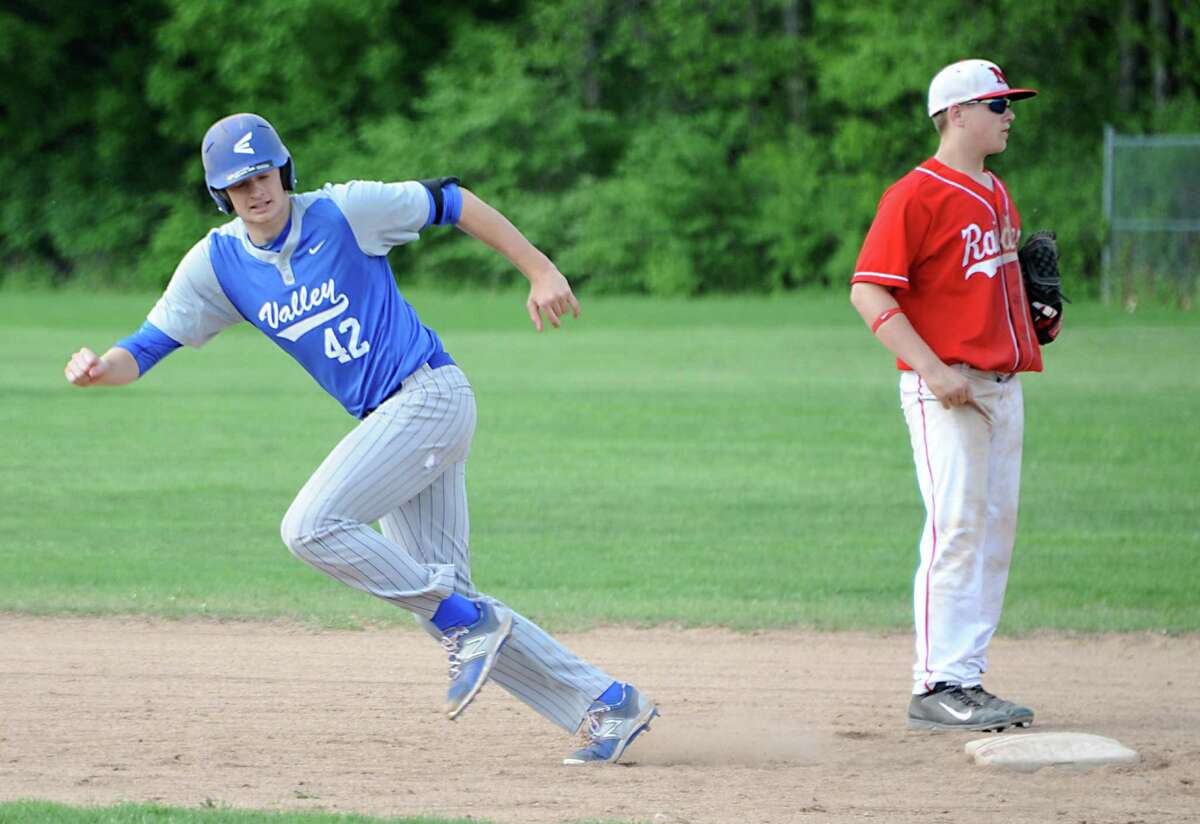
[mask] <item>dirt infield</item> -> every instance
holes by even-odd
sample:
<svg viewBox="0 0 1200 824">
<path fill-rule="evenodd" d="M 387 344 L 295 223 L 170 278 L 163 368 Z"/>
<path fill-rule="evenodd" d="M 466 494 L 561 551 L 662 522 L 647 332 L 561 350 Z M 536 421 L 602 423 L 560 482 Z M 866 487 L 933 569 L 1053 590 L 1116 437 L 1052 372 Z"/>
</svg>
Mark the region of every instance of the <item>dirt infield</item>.
<svg viewBox="0 0 1200 824">
<path fill-rule="evenodd" d="M 1037 708 L 1037 730 L 1086 731 L 1113 737 L 1142 752 L 1142 765 L 1077 773 L 1053 769 L 1026 776 L 974 766 L 962 753 L 963 744 L 979 734 L 910 733 L 903 728 L 909 645 L 907 636 L 778 632 L 741 635 L 720 631 L 607 629 L 563 638 L 572 648 L 618 675 L 633 678 L 662 706 L 663 718 L 629 750 L 627 766 L 567 769 L 558 762 L 575 742 L 491 684 L 454 724 L 440 716 L 445 664 L 438 646 L 417 630 L 318 631 L 267 624 L 0 617 L 0 800 L 37 798 L 84 804 L 147 800 L 174 805 L 469 817 L 500 822 L 561 822 L 593 819 L 658 822 L 1000 822 L 1149 824 L 1200 821 L 1200 637 L 1139 636 L 1002 638 L 993 645 L 993 689 Z"/>
</svg>

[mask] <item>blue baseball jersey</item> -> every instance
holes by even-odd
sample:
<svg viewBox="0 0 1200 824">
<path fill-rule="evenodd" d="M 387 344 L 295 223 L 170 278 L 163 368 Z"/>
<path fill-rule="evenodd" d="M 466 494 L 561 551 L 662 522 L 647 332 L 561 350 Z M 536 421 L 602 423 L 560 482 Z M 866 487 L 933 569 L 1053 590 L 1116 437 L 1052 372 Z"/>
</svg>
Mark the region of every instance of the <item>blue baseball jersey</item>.
<svg viewBox="0 0 1200 824">
<path fill-rule="evenodd" d="M 355 181 L 293 196 L 290 224 L 269 249 L 253 245 L 240 218 L 214 229 L 184 256 L 165 291 L 147 318 L 149 323 L 175 341 L 198 348 L 227 326 L 247 320 L 292 357 L 353 416 L 361 418 L 388 398 L 406 377 L 443 350 L 437 334 L 422 323 L 411 305 L 401 296 L 386 257 L 391 248 L 417 239 L 421 230 L 430 223 L 433 205 L 428 190 L 418 182 L 390 183 Z"/>
</svg>

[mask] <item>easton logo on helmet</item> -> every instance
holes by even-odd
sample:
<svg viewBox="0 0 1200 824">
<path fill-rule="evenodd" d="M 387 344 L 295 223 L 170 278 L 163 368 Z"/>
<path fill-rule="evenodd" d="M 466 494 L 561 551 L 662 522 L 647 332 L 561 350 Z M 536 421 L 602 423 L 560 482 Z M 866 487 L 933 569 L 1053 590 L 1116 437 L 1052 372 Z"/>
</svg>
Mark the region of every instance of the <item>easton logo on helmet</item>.
<svg viewBox="0 0 1200 824">
<path fill-rule="evenodd" d="M 248 154 L 254 154 L 254 150 L 250 145 L 250 141 L 252 136 L 252 132 L 248 132 L 236 142 L 233 148 L 233 153 Z"/>
</svg>

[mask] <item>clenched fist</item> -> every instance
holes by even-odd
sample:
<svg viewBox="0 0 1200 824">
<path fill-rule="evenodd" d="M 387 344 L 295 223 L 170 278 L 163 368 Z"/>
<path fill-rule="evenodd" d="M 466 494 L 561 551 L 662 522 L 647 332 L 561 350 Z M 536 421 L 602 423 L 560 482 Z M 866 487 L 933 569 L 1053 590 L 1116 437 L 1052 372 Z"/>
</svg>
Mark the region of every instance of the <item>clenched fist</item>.
<svg viewBox="0 0 1200 824">
<path fill-rule="evenodd" d="M 94 383 L 100 382 L 108 371 L 109 365 L 91 350 L 85 347 L 72 354 L 64 370 L 67 381 L 77 386 L 88 386 Z"/>
<path fill-rule="evenodd" d="M 120 386 L 136 381 L 140 375 L 140 367 L 131 353 L 122 347 L 113 347 L 99 357 L 91 350 L 85 347 L 73 354 L 65 367 L 64 372 L 67 381 L 77 386 L 83 387 L 95 385 Z"/>
</svg>

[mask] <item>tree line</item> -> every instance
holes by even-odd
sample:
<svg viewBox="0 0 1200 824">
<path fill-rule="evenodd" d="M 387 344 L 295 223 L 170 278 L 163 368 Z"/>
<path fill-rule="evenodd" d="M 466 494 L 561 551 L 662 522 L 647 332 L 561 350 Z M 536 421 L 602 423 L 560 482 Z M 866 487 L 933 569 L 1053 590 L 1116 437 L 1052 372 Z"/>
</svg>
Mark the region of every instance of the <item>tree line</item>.
<svg viewBox="0 0 1200 824">
<path fill-rule="evenodd" d="M 72 280 L 144 289 L 163 285 L 188 247 L 222 220 L 204 190 L 198 143 L 208 125 L 228 112 L 255 111 L 274 122 L 294 156 L 301 190 L 352 178 L 395 180 L 454 174 L 510 216 L 581 287 L 593 292 L 680 294 L 846 284 L 881 191 L 937 147 L 924 104 L 929 80 L 939 67 L 967 56 L 999 62 L 1013 84 L 1041 89 L 1040 97 L 1019 103 L 1008 151 L 989 164 L 1009 183 L 1028 233 L 1043 227 L 1058 231 L 1069 292 L 1088 292 L 1098 276 L 1105 231 L 1101 211 L 1103 125 L 1134 133 L 1200 131 L 1200 5 L 1188 0 L 1000 0 L 994 3 L 804 0 L 462 0 L 448 5 L 392 0 L 131 0 L 108 6 L 83 0 L 9 1 L 0 12 L 0 183 L 0 281 L 62 284 Z M 515 275 L 499 257 L 442 230 L 420 241 L 421 253 L 396 252 L 392 264 L 403 281 L 504 286 Z"/>
</svg>

